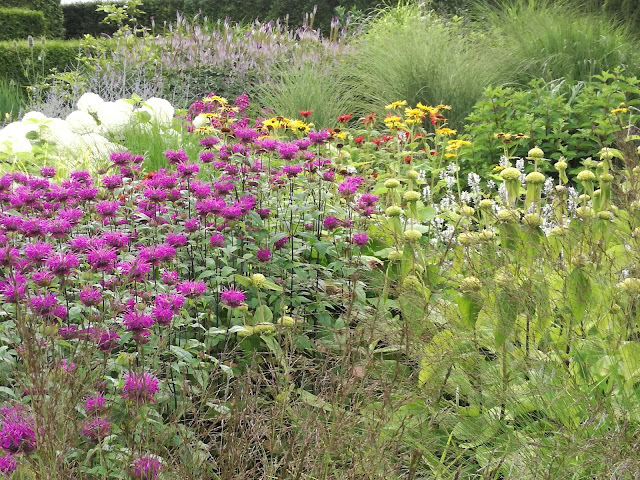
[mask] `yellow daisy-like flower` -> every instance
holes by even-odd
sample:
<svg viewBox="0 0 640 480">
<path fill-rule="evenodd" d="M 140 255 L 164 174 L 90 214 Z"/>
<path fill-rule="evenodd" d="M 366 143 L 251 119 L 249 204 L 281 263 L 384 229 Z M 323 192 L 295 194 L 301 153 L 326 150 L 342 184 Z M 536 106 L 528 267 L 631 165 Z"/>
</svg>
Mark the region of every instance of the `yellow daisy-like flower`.
<svg viewBox="0 0 640 480">
<path fill-rule="evenodd" d="M 393 102 L 390 104 L 385 106 L 385 109 L 390 110 L 399 108 L 408 104 L 406 100 L 401 100 L 403 101 L 397 101 Z"/>
<path fill-rule="evenodd" d="M 203 134 L 208 134 L 214 132 L 215 132 L 216 129 L 212 126 L 211 125 L 207 125 L 207 126 L 200 127 L 196 129 L 194 129 L 194 133 Z"/>
<path fill-rule="evenodd" d="M 623 107 L 619 107 L 619 108 L 612 109 L 610 112 L 611 114 L 626 113 L 628 112 L 628 109 Z"/>
<path fill-rule="evenodd" d="M 341 132 L 334 133 L 334 137 L 340 139 L 345 139 L 346 137 L 346 132 L 341 131 Z"/>
<path fill-rule="evenodd" d="M 493 168 L 493 171 L 497 173 L 498 172 L 500 172 L 506 168 L 506 167 L 498 165 Z"/>
<path fill-rule="evenodd" d="M 425 105 L 418 101 L 417 108 L 430 114 L 432 114 L 437 113 L 437 109 L 431 106 Z"/>
<path fill-rule="evenodd" d="M 436 111 L 445 110 L 451 110 L 452 107 L 449 105 L 440 104 L 435 107 Z"/>
<path fill-rule="evenodd" d="M 425 113 L 421 110 L 418 108 L 405 108 L 405 116 L 409 119 L 422 121 L 425 117 Z"/>
<path fill-rule="evenodd" d="M 453 153 L 445 153 L 445 158 L 453 158 L 457 157 L 457 154 Z"/>
<path fill-rule="evenodd" d="M 221 117 L 220 114 L 213 112 L 209 112 L 204 114 L 205 117 L 211 119 L 217 119 Z"/>
<path fill-rule="evenodd" d="M 406 126 L 402 121 L 401 117 L 396 115 L 390 115 L 384 119 L 384 122 L 388 129 L 396 129 L 403 128 Z"/>
<path fill-rule="evenodd" d="M 452 139 L 448 141 L 448 144 L 446 148 L 449 151 L 455 151 L 459 149 L 463 146 L 471 145 L 471 142 L 464 140 L 456 139 Z"/>
<path fill-rule="evenodd" d="M 203 103 L 212 103 L 216 102 L 220 104 L 221 105 L 226 105 L 228 102 L 226 98 L 215 95 L 217 96 L 207 97 L 206 97 L 202 99 Z"/>
<path fill-rule="evenodd" d="M 304 122 L 300 120 L 291 120 L 289 124 L 289 128 L 294 131 L 298 132 L 302 132 L 306 133 L 310 130 L 310 126 L 308 125 Z"/>
<path fill-rule="evenodd" d="M 272 118 L 265 120 L 262 122 L 263 128 L 269 129 L 271 130 L 275 129 L 280 128 L 280 121 L 275 118 Z"/>
<path fill-rule="evenodd" d="M 447 136 L 447 137 L 450 136 L 457 134 L 457 130 L 455 130 L 445 127 L 443 127 L 435 130 L 436 134 Z"/>
</svg>

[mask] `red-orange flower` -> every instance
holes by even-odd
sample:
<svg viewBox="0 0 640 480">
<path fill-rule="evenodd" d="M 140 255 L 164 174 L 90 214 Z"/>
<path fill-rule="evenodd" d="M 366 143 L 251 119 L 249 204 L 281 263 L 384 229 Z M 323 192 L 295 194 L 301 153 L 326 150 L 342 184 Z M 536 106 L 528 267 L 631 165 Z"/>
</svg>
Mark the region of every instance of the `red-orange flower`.
<svg viewBox="0 0 640 480">
<path fill-rule="evenodd" d="M 337 121 L 340 123 L 346 123 L 351 119 L 352 115 L 352 113 L 347 113 L 349 114 L 342 114 L 337 117 Z"/>
<path fill-rule="evenodd" d="M 313 110 L 303 110 L 299 111 L 299 113 L 303 118 L 307 118 L 310 117 L 313 112 Z"/>
</svg>

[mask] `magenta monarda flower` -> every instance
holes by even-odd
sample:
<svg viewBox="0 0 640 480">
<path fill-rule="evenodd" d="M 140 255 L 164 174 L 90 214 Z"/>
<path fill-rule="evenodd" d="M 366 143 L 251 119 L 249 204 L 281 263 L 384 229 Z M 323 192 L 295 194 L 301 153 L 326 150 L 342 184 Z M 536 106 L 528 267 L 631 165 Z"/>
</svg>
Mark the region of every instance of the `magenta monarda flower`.
<svg viewBox="0 0 640 480">
<path fill-rule="evenodd" d="M 163 283 L 170 286 L 175 285 L 178 283 L 178 272 L 176 271 L 168 271 L 166 270 L 162 272 L 161 277 Z"/>
<path fill-rule="evenodd" d="M 41 176 L 47 178 L 52 178 L 56 175 L 56 171 L 54 168 L 48 167 L 42 167 L 40 171 Z"/>
<path fill-rule="evenodd" d="M 323 226 L 328 230 L 333 230 L 337 228 L 341 225 L 340 220 L 332 216 L 328 216 L 324 219 L 323 224 Z"/>
<path fill-rule="evenodd" d="M 110 159 L 115 165 L 120 166 L 125 166 L 131 163 L 131 154 L 128 152 L 114 152 L 110 154 Z"/>
<path fill-rule="evenodd" d="M 102 201 L 95 204 L 95 211 L 102 217 L 106 219 L 107 218 L 115 217 L 117 212 L 120 207 L 120 202 L 116 201 Z"/>
<path fill-rule="evenodd" d="M 70 274 L 73 269 L 79 266 L 79 261 L 75 254 L 69 253 L 58 253 L 50 256 L 46 261 L 46 266 L 54 275 L 61 276 L 66 276 Z"/>
<path fill-rule="evenodd" d="M 83 424 L 82 429 L 82 435 L 86 436 L 93 441 L 97 441 L 107 437 L 110 433 L 112 426 L 105 415 L 101 417 L 94 417 L 86 419 Z"/>
<path fill-rule="evenodd" d="M 242 306 L 244 302 L 245 298 L 244 292 L 238 289 L 233 288 L 229 288 L 222 291 L 221 294 L 221 300 L 223 304 L 231 308 L 236 308 Z"/>
<path fill-rule="evenodd" d="M 39 265 L 43 264 L 46 259 L 53 251 L 53 247 L 49 243 L 43 242 L 37 242 L 33 244 L 27 244 L 25 247 L 25 255 L 27 259 L 35 265 Z"/>
<path fill-rule="evenodd" d="M 127 330 L 134 332 L 141 332 L 151 327 L 154 323 L 154 319 L 150 316 L 142 313 L 134 309 L 133 311 L 126 313 L 124 317 L 123 322 Z"/>
<path fill-rule="evenodd" d="M 164 152 L 165 157 L 169 164 L 177 165 L 178 164 L 183 163 L 188 161 L 188 155 L 182 150 L 178 150 L 176 151 L 168 151 Z"/>
<path fill-rule="evenodd" d="M 102 296 L 101 292 L 93 288 L 90 287 L 83 290 L 79 293 L 79 298 L 82 303 L 86 306 L 95 306 L 99 304 L 102 300 Z"/>
<path fill-rule="evenodd" d="M 105 408 L 107 401 L 105 397 L 99 394 L 89 396 L 86 400 L 84 404 L 84 408 L 87 414 L 92 414 L 100 411 Z"/>
<path fill-rule="evenodd" d="M 361 247 L 365 245 L 369 242 L 369 238 L 367 234 L 363 232 L 361 232 L 353 235 L 352 240 L 352 242 L 356 245 Z"/>
<path fill-rule="evenodd" d="M 177 171 L 180 177 L 187 178 L 191 177 L 199 172 L 200 170 L 198 165 L 194 163 L 179 163 L 177 166 Z"/>
<path fill-rule="evenodd" d="M 131 474 L 134 478 L 142 480 L 157 480 L 163 468 L 162 462 L 156 458 L 150 455 L 137 455 L 131 466 Z"/>
<path fill-rule="evenodd" d="M 119 342 L 120 337 L 117 332 L 110 330 L 99 330 L 94 332 L 94 336 L 97 348 L 102 351 L 107 352 L 117 347 Z"/>
<path fill-rule="evenodd" d="M 121 394 L 123 398 L 138 403 L 151 403 L 155 401 L 154 396 L 159 390 L 159 381 L 154 375 L 149 372 L 136 373 L 134 372 L 128 372 L 123 376 L 124 383 Z"/>
<path fill-rule="evenodd" d="M 35 431 L 33 418 L 25 412 L 24 408 L 20 406 L 0 407 L 0 448 L 11 454 L 24 453 L 32 452 L 36 447 Z"/>
<path fill-rule="evenodd" d="M 111 248 L 103 248 L 101 247 L 92 249 L 87 255 L 87 261 L 92 269 L 100 271 L 110 272 L 113 270 L 117 257 L 117 252 Z"/>
<path fill-rule="evenodd" d="M 288 237 L 284 237 L 274 242 L 274 248 L 275 250 L 279 250 L 283 248 L 289 241 L 289 237 L 287 236 Z"/>
<path fill-rule="evenodd" d="M 210 238 L 210 243 L 212 247 L 224 247 L 225 245 L 225 239 L 224 235 L 220 234 L 213 234 Z"/>
<path fill-rule="evenodd" d="M 257 250 L 256 255 L 257 259 L 261 262 L 265 262 L 269 261 L 272 257 L 271 251 L 267 249 Z"/>
<path fill-rule="evenodd" d="M 17 463 L 15 458 L 12 454 L 7 454 L 7 455 L 0 457 L 0 473 L 1 473 L 8 477 L 11 477 L 11 474 L 15 471 L 17 467 Z"/>
<path fill-rule="evenodd" d="M 180 283 L 175 287 L 178 292 L 186 297 L 191 298 L 198 297 L 202 295 L 206 292 L 207 287 L 206 283 L 202 282 L 194 281 L 185 281 Z"/>
</svg>

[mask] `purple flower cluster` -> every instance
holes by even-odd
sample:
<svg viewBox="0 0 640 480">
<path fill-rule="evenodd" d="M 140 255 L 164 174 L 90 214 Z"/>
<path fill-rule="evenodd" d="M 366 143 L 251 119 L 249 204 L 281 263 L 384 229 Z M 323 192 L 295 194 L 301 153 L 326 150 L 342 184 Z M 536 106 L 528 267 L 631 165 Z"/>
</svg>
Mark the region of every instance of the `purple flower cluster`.
<svg viewBox="0 0 640 480">
<path fill-rule="evenodd" d="M 24 407 L 19 406 L 4 407 L 0 408 L 0 448 L 10 454 L 29 453 L 36 449 L 36 438 L 33 418 L 25 412 Z"/>
<path fill-rule="evenodd" d="M 153 403 L 155 400 L 155 396 L 159 391 L 159 379 L 149 372 L 144 371 L 140 373 L 130 372 L 126 372 L 123 379 L 124 381 L 121 394 L 124 399 L 130 400 L 136 403 Z"/>
</svg>

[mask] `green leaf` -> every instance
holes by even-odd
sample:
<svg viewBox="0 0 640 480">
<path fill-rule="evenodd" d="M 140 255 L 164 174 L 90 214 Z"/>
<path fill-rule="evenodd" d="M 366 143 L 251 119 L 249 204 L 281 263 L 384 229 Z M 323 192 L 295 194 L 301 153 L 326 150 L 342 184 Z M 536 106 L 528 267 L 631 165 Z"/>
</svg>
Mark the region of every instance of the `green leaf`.
<svg viewBox="0 0 640 480">
<path fill-rule="evenodd" d="M 478 315 L 481 309 L 481 306 L 477 299 L 467 295 L 463 295 L 458 298 L 458 305 L 462 318 L 463 322 L 472 330 L 474 329 L 478 318 Z"/>
<path fill-rule="evenodd" d="M 268 306 L 262 305 L 257 308 L 254 314 L 254 318 L 257 323 L 271 323 L 273 319 L 273 315 L 271 311 Z"/>
<path fill-rule="evenodd" d="M 640 343 L 631 341 L 626 343 L 620 348 L 620 352 L 622 360 L 622 373 L 626 381 L 635 379 L 636 380 L 640 380 Z"/>
</svg>

